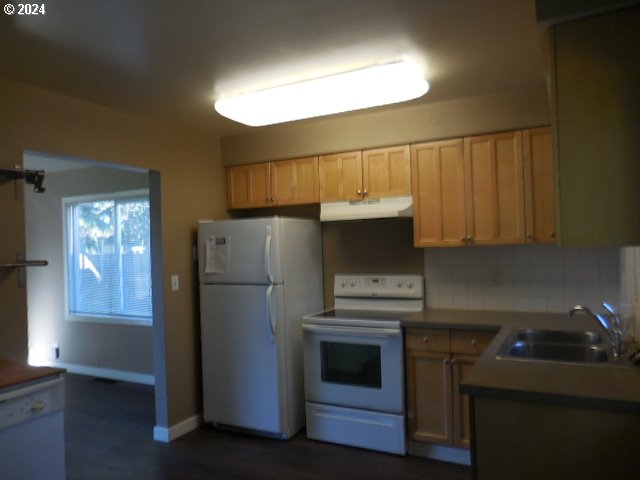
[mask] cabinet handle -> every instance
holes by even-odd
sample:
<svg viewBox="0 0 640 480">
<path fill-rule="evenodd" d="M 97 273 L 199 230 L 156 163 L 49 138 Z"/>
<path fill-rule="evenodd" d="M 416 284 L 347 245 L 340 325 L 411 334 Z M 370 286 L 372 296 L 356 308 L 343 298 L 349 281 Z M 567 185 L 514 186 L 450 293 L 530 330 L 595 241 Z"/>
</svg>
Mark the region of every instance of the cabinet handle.
<svg viewBox="0 0 640 480">
<path fill-rule="evenodd" d="M 361 193 L 361 189 L 358 189 L 357 191 L 357 195 L 361 195 L 362 191 Z"/>
<path fill-rule="evenodd" d="M 528 240 L 532 240 L 533 238 L 533 234 L 529 233 L 526 236 L 526 237 Z"/>
<path fill-rule="evenodd" d="M 556 234 L 555 232 L 551 232 L 550 234 L 550 238 L 552 239 L 556 238 Z"/>
<path fill-rule="evenodd" d="M 453 365 L 457 364 L 457 361 L 454 357 L 451 361 L 452 366 Z"/>
<path fill-rule="evenodd" d="M 429 336 L 425 336 L 423 337 L 422 338 L 422 342 L 425 343 L 429 343 L 430 339 Z"/>
<path fill-rule="evenodd" d="M 477 339 L 473 338 L 471 341 L 471 345 L 474 347 L 478 346 L 478 342 L 479 343 Z"/>
<path fill-rule="evenodd" d="M 460 238 L 460 241 L 464 243 L 466 243 L 467 239 L 466 240 L 466 236 L 462 235 Z"/>
<path fill-rule="evenodd" d="M 367 190 L 368 189 L 364 188 L 363 193 L 364 196 L 367 196 L 368 194 Z"/>
<path fill-rule="evenodd" d="M 469 242 L 470 242 L 474 239 L 473 238 L 471 235 L 467 235 L 466 237 L 466 241 Z"/>
<path fill-rule="evenodd" d="M 444 365 L 448 365 L 449 363 L 449 359 L 446 358 L 444 359 L 443 360 Z"/>
</svg>

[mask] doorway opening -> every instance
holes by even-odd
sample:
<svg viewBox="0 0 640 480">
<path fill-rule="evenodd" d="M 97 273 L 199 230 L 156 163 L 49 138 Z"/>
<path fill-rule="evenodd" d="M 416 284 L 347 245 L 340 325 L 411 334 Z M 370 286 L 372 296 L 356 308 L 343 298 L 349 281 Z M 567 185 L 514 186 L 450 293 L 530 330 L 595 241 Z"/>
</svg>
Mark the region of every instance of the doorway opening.
<svg viewBox="0 0 640 480">
<path fill-rule="evenodd" d="M 162 290 L 162 256 L 160 216 L 160 173 L 138 168 L 36 152 L 25 152 L 23 159 L 24 169 L 45 171 L 44 192 L 39 193 L 25 187 L 26 257 L 47 259 L 48 267 L 28 270 L 27 279 L 28 331 L 29 364 L 62 367 L 69 372 L 99 378 L 155 385 L 156 395 L 164 396 L 157 386 L 165 384 L 164 370 L 157 371 L 158 359 L 164 352 L 153 352 L 163 345 Z M 164 403 L 156 397 L 156 411 Z"/>
</svg>

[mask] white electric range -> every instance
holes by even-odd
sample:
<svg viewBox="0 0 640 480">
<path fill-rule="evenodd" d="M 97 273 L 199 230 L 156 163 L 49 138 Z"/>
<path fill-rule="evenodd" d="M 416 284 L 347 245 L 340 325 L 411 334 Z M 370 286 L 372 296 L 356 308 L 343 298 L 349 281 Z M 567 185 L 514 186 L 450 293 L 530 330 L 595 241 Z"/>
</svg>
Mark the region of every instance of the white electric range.
<svg viewBox="0 0 640 480">
<path fill-rule="evenodd" d="M 424 305 L 423 277 L 416 275 L 336 275 L 334 282 L 335 309 L 304 317 L 303 322 L 307 438 L 378 450 L 402 455 L 406 454 L 404 395 L 404 369 L 403 338 L 399 319 L 408 313 L 422 310 Z"/>
</svg>

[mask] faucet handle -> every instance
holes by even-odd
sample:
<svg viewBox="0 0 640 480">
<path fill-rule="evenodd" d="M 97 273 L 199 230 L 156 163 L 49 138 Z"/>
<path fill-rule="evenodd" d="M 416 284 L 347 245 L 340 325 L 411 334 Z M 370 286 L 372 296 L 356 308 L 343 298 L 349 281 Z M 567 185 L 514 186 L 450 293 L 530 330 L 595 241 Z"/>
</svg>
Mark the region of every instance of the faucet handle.
<svg viewBox="0 0 640 480">
<path fill-rule="evenodd" d="M 610 329 L 612 325 L 610 324 L 613 322 L 608 321 L 606 316 L 603 314 L 596 314 L 595 317 L 605 330 L 609 330 Z"/>
<path fill-rule="evenodd" d="M 610 314 L 615 315 L 616 315 L 616 313 L 613 307 L 607 302 L 602 302 L 602 305 Z"/>
<path fill-rule="evenodd" d="M 610 326 L 620 329 L 622 328 L 622 322 L 621 317 L 617 314 L 612 306 L 607 302 L 602 302 L 602 305 L 609 313 L 611 317 L 612 321 L 612 325 Z"/>
</svg>

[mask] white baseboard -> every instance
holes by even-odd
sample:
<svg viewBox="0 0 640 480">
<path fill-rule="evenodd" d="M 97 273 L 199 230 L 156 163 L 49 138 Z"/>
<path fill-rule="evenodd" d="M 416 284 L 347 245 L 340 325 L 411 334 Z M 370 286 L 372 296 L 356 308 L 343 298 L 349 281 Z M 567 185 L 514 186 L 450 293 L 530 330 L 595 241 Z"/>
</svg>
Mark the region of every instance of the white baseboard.
<svg viewBox="0 0 640 480">
<path fill-rule="evenodd" d="M 198 414 L 188 418 L 168 428 L 166 427 L 155 426 L 153 432 L 154 440 L 161 442 L 168 443 L 198 428 L 203 423 L 202 416 Z"/>
<path fill-rule="evenodd" d="M 130 382 L 151 385 L 155 385 L 155 376 L 150 374 L 146 374 L 110 369 L 73 364 L 58 362 L 49 362 L 48 366 L 63 368 L 72 373 L 96 377 Z"/>
</svg>

